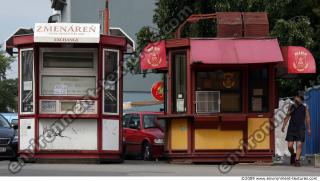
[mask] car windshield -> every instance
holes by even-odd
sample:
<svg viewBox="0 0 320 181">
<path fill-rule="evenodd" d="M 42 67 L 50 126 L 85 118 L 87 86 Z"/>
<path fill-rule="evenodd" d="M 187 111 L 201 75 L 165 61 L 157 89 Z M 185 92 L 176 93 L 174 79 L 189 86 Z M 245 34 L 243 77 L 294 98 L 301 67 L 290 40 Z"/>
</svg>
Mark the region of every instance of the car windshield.
<svg viewBox="0 0 320 181">
<path fill-rule="evenodd" d="M 155 125 L 156 115 L 144 115 L 143 118 L 143 125 L 145 129 L 152 128 L 157 128 L 156 123 Z"/>
<path fill-rule="evenodd" d="M 2 116 L 0 116 L 0 129 L 1 127 L 4 128 L 2 127 L 6 128 L 10 128 L 11 127 L 7 120 Z"/>
</svg>

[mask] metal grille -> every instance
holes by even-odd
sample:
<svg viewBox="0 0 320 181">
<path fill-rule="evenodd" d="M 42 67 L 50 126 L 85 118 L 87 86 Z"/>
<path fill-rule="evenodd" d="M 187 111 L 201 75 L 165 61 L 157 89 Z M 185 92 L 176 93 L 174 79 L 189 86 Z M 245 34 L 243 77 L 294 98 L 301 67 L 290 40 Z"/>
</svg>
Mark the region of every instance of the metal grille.
<svg viewBox="0 0 320 181">
<path fill-rule="evenodd" d="M 196 94 L 196 112 L 201 114 L 202 113 L 219 113 L 220 111 L 220 92 L 218 91 L 197 91 Z"/>
<path fill-rule="evenodd" d="M 10 142 L 10 138 L 0 138 L 0 145 L 5 145 L 5 146 L 9 144 Z"/>
</svg>

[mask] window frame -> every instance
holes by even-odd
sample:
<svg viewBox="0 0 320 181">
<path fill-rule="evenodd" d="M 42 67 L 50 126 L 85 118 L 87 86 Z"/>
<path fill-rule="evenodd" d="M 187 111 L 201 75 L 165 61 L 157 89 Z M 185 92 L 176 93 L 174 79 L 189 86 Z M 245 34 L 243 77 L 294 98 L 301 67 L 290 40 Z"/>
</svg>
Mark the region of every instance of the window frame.
<svg viewBox="0 0 320 181">
<path fill-rule="evenodd" d="M 95 83 L 95 89 L 96 89 L 94 97 L 98 97 L 98 90 L 97 92 L 98 84 L 98 50 L 95 48 L 69 48 L 65 49 L 59 48 L 41 48 L 39 53 L 40 55 L 40 59 L 39 64 L 40 68 L 39 75 L 39 94 L 41 98 L 41 96 L 58 97 L 77 97 L 86 96 L 84 95 L 46 95 L 42 94 L 42 78 L 43 76 L 56 77 L 95 77 L 96 82 Z M 92 52 L 94 56 L 93 55 L 94 60 L 94 64 L 93 68 L 45 68 L 43 65 L 44 61 L 43 60 L 45 51 L 46 52 L 84 52 L 82 51 L 91 52 Z M 80 74 L 81 76 L 78 75 Z"/>
<path fill-rule="evenodd" d="M 120 50 L 116 49 L 104 48 L 103 51 L 103 55 L 102 59 L 103 63 L 102 62 L 103 70 L 103 74 L 102 72 L 103 79 L 103 83 L 102 100 L 102 113 L 105 115 L 111 115 L 118 116 L 120 113 L 120 105 L 119 101 L 120 93 Z M 117 110 L 114 114 L 114 112 L 105 112 L 105 92 L 106 82 L 105 77 L 106 77 L 105 73 L 105 69 L 106 61 L 105 63 L 106 53 L 107 51 L 114 52 L 118 53 L 117 54 L 117 90 Z"/>
<path fill-rule="evenodd" d="M 66 69 L 70 70 L 68 69 L 75 70 L 80 69 L 81 71 L 81 69 L 85 70 L 90 69 L 95 69 L 96 67 L 95 61 L 95 57 L 94 52 L 90 51 L 76 51 L 70 50 L 72 51 L 43 51 L 42 54 L 41 68 L 44 69 L 50 70 L 51 69 Z M 68 68 L 62 67 L 45 67 L 44 54 L 47 53 L 85 53 L 83 52 L 88 53 L 93 53 L 92 67 L 66 67 Z"/>
<path fill-rule="evenodd" d="M 207 113 L 208 115 L 217 114 L 236 114 L 243 113 L 244 111 L 243 102 L 245 101 L 243 97 L 244 92 L 243 87 L 244 86 L 243 83 L 244 70 L 240 68 L 238 69 L 234 68 L 230 68 L 216 67 L 217 68 L 203 69 L 195 69 L 194 72 L 195 79 L 194 86 L 195 86 L 194 93 L 195 96 L 194 99 L 196 102 L 196 92 L 198 91 L 197 89 L 198 73 L 203 73 L 203 72 L 207 73 L 212 72 L 219 70 L 221 70 L 225 73 L 226 72 L 235 72 L 239 73 L 239 88 L 236 90 L 219 89 L 211 90 L 199 90 L 202 91 L 211 91 L 215 92 L 216 91 L 220 92 L 220 98 L 219 103 L 220 101 L 219 109 L 220 109 L 218 113 Z M 238 111 L 222 111 L 222 95 L 225 93 L 238 93 L 240 96 L 240 110 Z M 197 113 L 196 110 L 196 105 L 194 105 L 194 112 L 197 114 L 207 114 L 205 113 Z"/>
<path fill-rule="evenodd" d="M 21 115 L 35 114 L 35 74 L 34 53 L 34 48 L 23 48 L 19 50 L 19 67 L 20 71 L 19 76 L 19 111 Z M 23 86 L 22 85 L 23 81 L 22 68 L 22 52 L 26 51 L 32 51 L 32 68 L 33 66 L 32 75 L 32 86 L 33 106 L 32 112 L 24 112 L 22 106 L 23 106 L 22 101 L 22 90 Z"/>
<path fill-rule="evenodd" d="M 270 94 L 270 88 L 269 84 L 270 80 L 270 72 L 269 67 L 260 66 L 256 67 L 252 67 L 254 66 L 248 68 L 248 101 L 247 105 L 248 107 L 248 113 L 253 114 L 258 114 L 263 113 L 261 114 L 269 113 L 270 111 L 270 98 L 269 100 Z M 250 76 L 251 71 L 258 71 L 262 72 L 264 68 L 267 74 L 266 84 L 266 88 L 262 90 L 266 93 L 262 96 L 253 96 L 253 87 Z M 262 101 L 262 111 L 253 111 L 252 108 L 252 102 L 251 102 L 253 97 L 260 98 L 264 101 L 264 97 L 267 97 L 265 98 L 267 101 L 267 107 L 266 105 L 267 110 L 265 111 L 263 111 L 264 106 Z M 260 78 L 259 81 L 262 81 Z"/>
<path fill-rule="evenodd" d="M 188 95 L 187 97 L 188 82 L 187 78 L 188 74 L 188 50 L 184 50 L 184 49 L 182 50 L 175 50 L 171 52 L 170 57 L 171 63 L 170 61 L 171 67 L 172 67 L 170 72 L 171 76 L 170 86 L 171 88 L 170 93 L 171 91 L 171 102 L 173 103 L 171 106 L 171 112 L 175 114 L 183 114 L 187 113 L 188 109 Z M 176 71 L 175 56 L 180 54 L 185 56 L 185 78 L 185 88 L 184 106 L 185 110 L 180 112 L 177 111 L 177 99 L 178 101 L 176 86 L 176 80 L 175 73 Z M 179 61 L 181 61 L 180 59 Z"/>
</svg>

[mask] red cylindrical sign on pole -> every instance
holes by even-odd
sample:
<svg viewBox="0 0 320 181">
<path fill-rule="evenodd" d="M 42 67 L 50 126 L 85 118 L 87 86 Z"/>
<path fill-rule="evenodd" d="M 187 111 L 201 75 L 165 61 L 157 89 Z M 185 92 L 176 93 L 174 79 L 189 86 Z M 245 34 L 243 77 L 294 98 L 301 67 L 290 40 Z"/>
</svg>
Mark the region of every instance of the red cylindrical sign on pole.
<svg viewBox="0 0 320 181">
<path fill-rule="evenodd" d="M 159 101 L 164 101 L 164 86 L 163 81 L 159 81 L 154 84 L 153 85 L 151 91 L 152 94 L 155 99 Z"/>
</svg>

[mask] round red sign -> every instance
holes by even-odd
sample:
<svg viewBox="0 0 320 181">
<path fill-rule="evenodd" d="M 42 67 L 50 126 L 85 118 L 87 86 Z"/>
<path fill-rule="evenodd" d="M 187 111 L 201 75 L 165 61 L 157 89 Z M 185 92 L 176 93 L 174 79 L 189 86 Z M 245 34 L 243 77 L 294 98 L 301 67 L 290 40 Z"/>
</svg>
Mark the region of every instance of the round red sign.
<svg viewBox="0 0 320 181">
<path fill-rule="evenodd" d="M 164 101 L 164 86 L 163 81 L 159 81 L 155 83 L 154 83 L 152 87 L 151 92 L 154 98 L 159 101 Z"/>
</svg>

